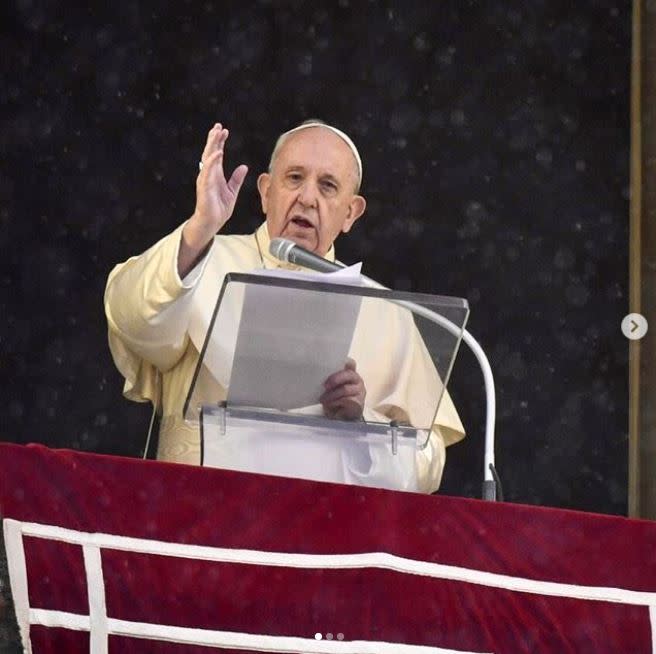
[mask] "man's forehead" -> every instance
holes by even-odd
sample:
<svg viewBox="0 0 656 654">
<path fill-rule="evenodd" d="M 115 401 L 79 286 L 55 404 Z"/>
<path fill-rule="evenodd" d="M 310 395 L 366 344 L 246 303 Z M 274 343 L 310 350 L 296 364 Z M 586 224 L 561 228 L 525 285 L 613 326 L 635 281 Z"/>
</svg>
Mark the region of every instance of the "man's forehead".
<svg viewBox="0 0 656 654">
<path fill-rule="evenodd" d="M 357 163 L 349 147 L 339 136 L 320 126 L 314 126 L 289 135 L 283 144 L 278 154 L 281 164 L 286 168 L 296 166 L 306 167 L 310 166 L 314 167 L 318 166 L 333 174 L 351 173 L 357 176 Z"/>
</svg>

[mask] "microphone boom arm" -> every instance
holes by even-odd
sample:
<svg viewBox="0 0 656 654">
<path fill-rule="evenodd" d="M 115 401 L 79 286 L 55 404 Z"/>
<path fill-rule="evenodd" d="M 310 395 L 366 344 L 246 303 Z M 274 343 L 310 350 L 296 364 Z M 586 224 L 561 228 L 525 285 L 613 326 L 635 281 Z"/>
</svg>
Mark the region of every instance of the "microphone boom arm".
<svg viewBox="0 0 656 654">
<path fill-rule="evenodd" d="M 495 386 L 492 370 L 487 357 L 481 346 L 471 334 L 466 329 L 462 329 L 462 339 L 473 353 L 481 369 L 483 375 L 486 398 L 486 408 L 484 470 L 482 490 L 482 499 L 493 501 L 497 500 L 497 485 L 493 475 L 495 468 L 495 431 L 496 409 Z M 439 325 L 456 337 L 460 335 L 461 329 L 445 317 L 422 306 L 415 303 L 398 300 L 390 300 L 396 304 L 402 306 L 434 323 Z M 368 277 L 361 275 L 366 285 L 374 288 L 386 290 L 391 290 Z"/>
</svg>

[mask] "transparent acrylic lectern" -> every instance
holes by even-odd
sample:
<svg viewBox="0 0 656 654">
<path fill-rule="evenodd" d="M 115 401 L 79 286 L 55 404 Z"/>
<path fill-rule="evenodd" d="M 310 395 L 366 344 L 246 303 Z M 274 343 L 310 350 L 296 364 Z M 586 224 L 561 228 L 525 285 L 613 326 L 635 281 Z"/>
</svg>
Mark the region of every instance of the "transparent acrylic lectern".
<svg viewBox="0 0 656 654">
<path fill-rule="evenodd" d="M 321 275 L 319 281 L 269 277 L 257 274 L 230 273 L 225 278 L 184 406 L 185 421 L 200 428 L 202 465 L 226 469 L 410 491 L 417 490 L 417 455 L 430 445 L 431 431 L 440 420 L 440 404 L 452 411 L 446 387 L 469 311 L 465 299 L 402 292 L 327 281 L 332 275 Z M 348 360 L 352 360 L 366 390 L 363 417 L 349 421 L 326 415 L 320 400 L 326 379 L 343 368 Z M 340 407 L 330 407 L 327 412 L 339 414 Z"/>
</svg>

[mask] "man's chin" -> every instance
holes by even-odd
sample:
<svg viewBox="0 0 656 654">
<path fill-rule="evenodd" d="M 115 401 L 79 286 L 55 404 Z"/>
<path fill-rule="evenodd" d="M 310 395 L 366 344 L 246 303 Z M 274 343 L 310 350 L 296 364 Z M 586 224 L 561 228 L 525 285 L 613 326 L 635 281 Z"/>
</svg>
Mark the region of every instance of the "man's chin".
<svg viewBox="0 0 656 654">
<path fill-rule="evenodd" d="M 301 247 L 314 253 L 318 247 L 318 243 L 315 234 L 300 234 L 296 231 L 290 233 L 283 233 L 281 237 L 292 241 Z"/>
</svg>

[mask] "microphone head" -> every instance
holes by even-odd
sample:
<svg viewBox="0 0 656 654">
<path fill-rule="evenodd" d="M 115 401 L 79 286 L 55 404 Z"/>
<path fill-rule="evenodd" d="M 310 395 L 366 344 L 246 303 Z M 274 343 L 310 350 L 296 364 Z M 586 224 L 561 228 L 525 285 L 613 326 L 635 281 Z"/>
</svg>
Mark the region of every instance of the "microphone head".
<svg viewBox="0 0 656 654">
<path fill-rule="evenodd" d="M 269 247 L 269 253 L 278 259 L 285 262 L 289 262 L 289 256 L 291 251 L 296 245 L 293 241 L 283 238 L 275 238 L 271 240 Z"/>
</svg>

